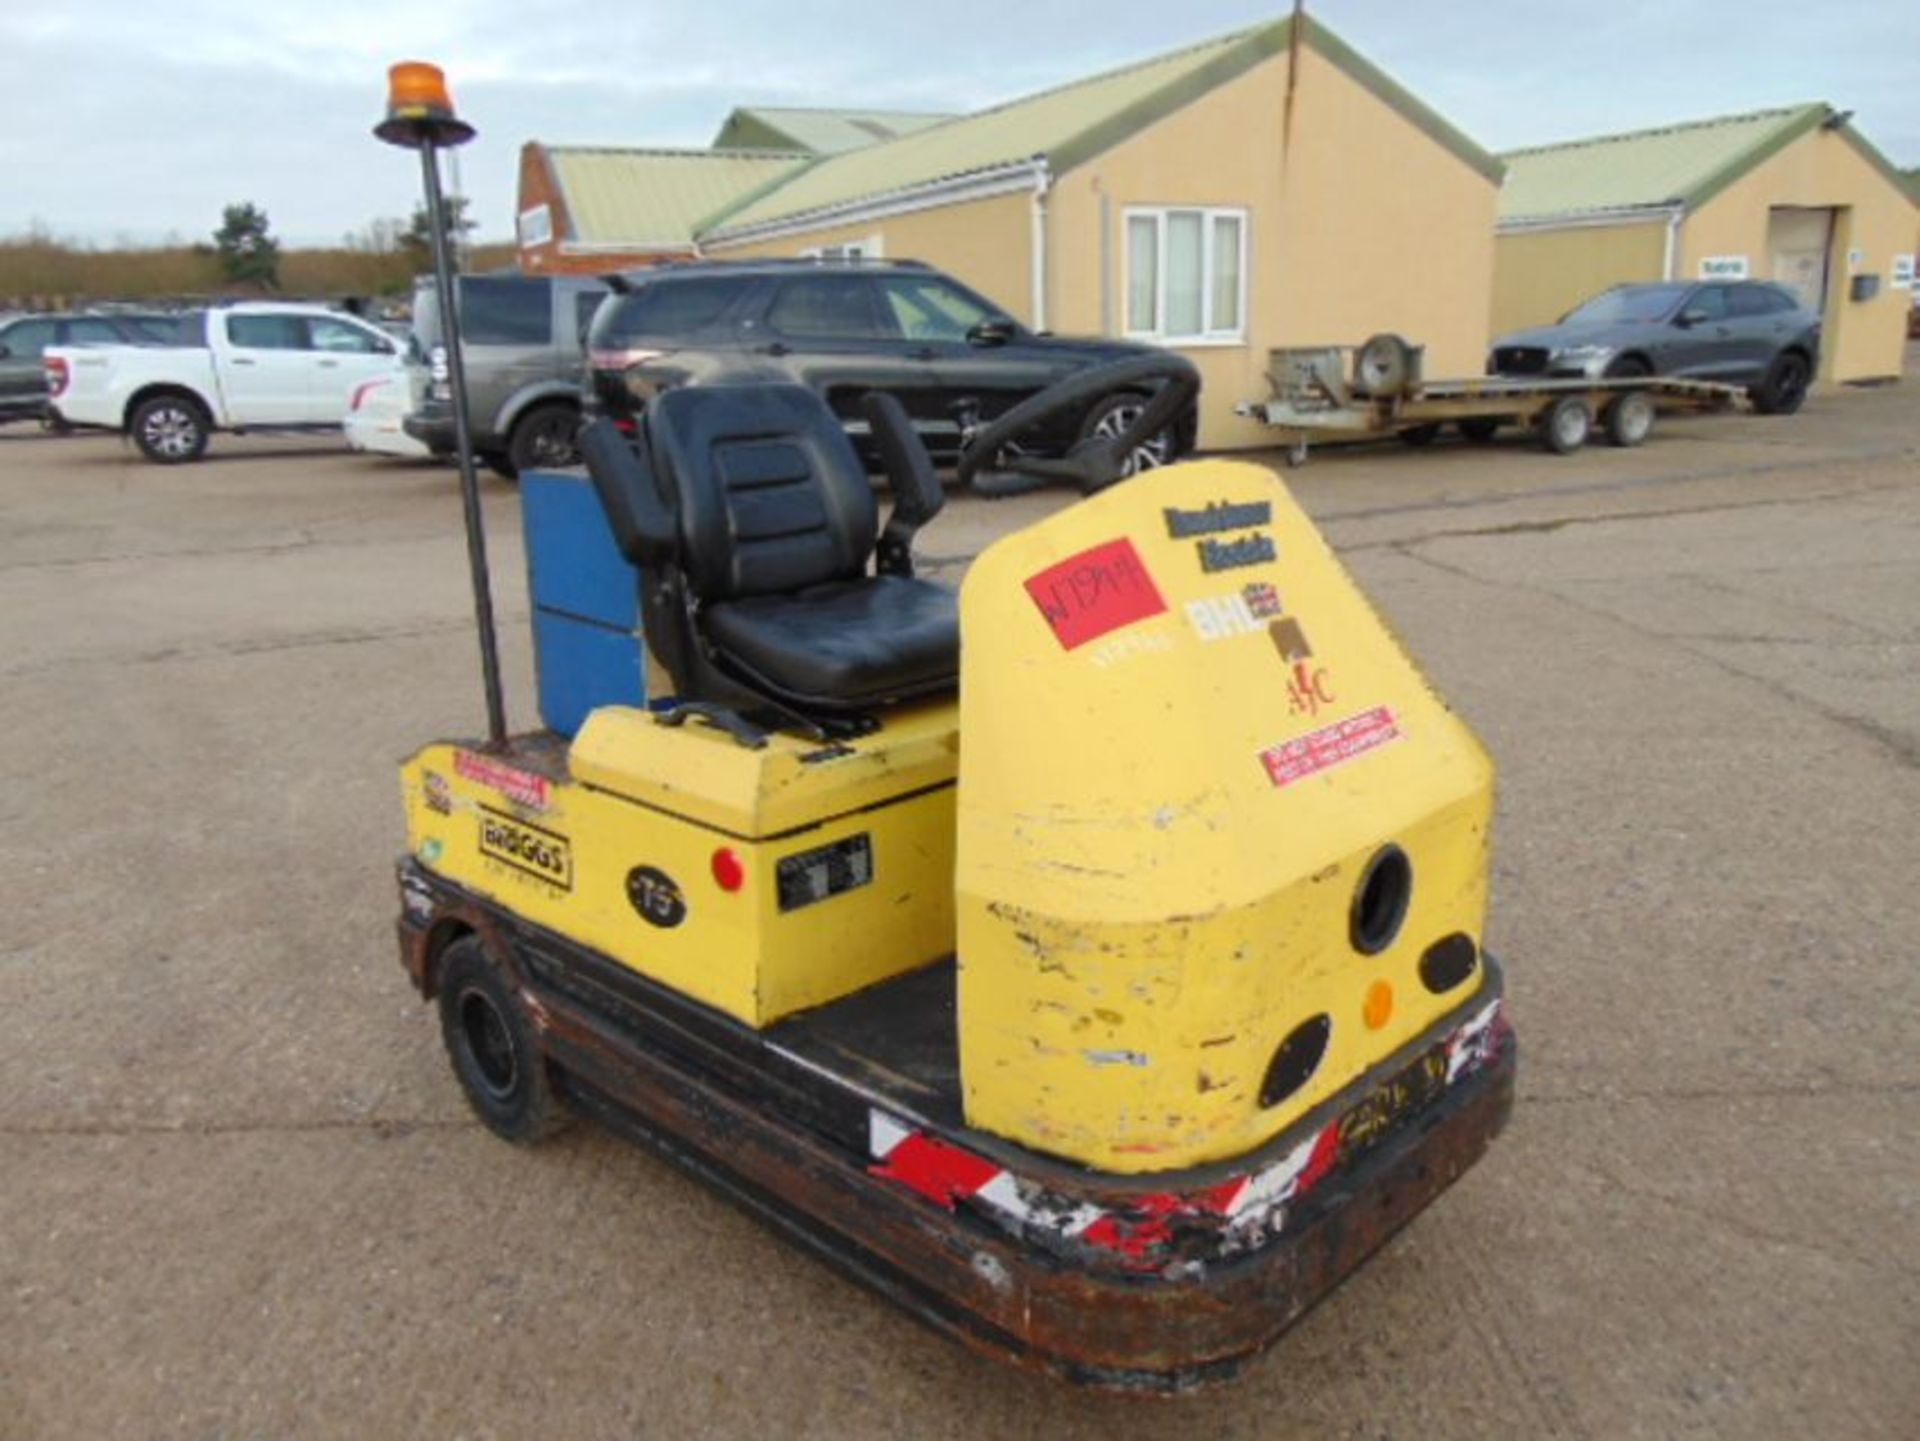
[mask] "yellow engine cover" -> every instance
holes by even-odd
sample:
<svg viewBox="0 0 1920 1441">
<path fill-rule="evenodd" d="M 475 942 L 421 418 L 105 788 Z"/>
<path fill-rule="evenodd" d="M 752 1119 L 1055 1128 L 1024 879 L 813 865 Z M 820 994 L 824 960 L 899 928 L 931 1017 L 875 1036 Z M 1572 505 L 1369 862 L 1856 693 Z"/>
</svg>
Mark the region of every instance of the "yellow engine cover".
<svg viewBox="0 0 1920 1441">
<path fill-rule="evenodd" d="M 957 870 L 958 1015 L 966 1118 L 973 1126 L 1106 1171 L 1143 1173 L 1231 1157 L 1258 1146 L 1467 999 L 1482 981 L 1481 967 L 1442 995 L 1422 984 L 1420 958 L 1441 937 L 1481 939 L 1493 768 L 1478 740 L 1435 694 L 1275 475 L 1249 464 L 1200 460 L 1145 474 L 991 546 L 972 567 L 962 591 L 963 652 Z M 1356 890 L 1371 861 L 1391 844 L 1412 863 L 1403 921 L 1389 944 L 1369 955 L 1356 942 Z M 1303 1086 L 1267 1105 L 1261 1095 L 1282 1040 L 1326 1017 L 1325 1051 Z"/>
<path fill-rule="evenodd" d="M 837 746 L 779 733 L 754 750 L 700 722 L 666 728 L 642 711 L 610 706 L 594 712 L 570 747 L 551 735 L 516 738 L 500 756 L 452 743 L 431 744 L 402 767 L 410 852 L 422 866 L 755 1028 L 934 962 L 952 952 L 954 709 L 945 703 L 898 711 L 875 733 Z"/>
</svg>

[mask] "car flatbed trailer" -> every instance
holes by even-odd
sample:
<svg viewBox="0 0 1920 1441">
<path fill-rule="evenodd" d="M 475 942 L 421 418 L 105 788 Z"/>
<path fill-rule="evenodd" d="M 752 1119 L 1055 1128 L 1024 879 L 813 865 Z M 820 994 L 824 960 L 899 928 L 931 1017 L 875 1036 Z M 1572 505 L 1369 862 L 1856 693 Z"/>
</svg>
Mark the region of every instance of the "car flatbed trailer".
<svg viewBox="0 0 1920 1441">
<path fill-rule="evenodd" d="M 1488 376 L 1427 381 L 1420 376 L 1420 349 L 1394 336 L 1378 336 L 1350 353 L 1348 346 L 1270 350 L 1266 374 L 1271 391 L 1267 401 L 1242 403 L 1236 411 L 1280 430 L 1289 465 L 1303 465 L 1313 442 L 1397 436 L 1414 447 L 1430 443 L 1450 424 L 1469 440 L 1483 443 L 1504 426 L 1532 429 L 1551 453 L 1570 454 L 1583 446 L 1597 425 L 1613 445 L 1632 446 L 1645 442 L 1659 412 L 1712 412 L 1732 409 L 1745 395 L 1738 386 L 1660 376 L 1585 377 Z"/>
</svg>

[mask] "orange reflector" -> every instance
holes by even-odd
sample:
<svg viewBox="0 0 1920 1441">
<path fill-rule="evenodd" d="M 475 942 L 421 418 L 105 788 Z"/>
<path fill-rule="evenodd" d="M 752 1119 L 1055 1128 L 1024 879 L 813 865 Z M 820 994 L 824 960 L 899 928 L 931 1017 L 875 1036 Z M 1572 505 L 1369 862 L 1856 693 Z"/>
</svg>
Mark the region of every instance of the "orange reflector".
<svg viewBox="0 0 1920 1441">
<path fill-rule="evenodd" d="M 405 118 L 443 117 L 452 115 L 453 107 L 444 73 L 438 65 L 414 61 L 395 64 L 389 69 L 389 116 Z"/>
<path fill-rule="evenodd" d="M 711 859 L 711 869 L 713 877 L 722 890 L 730 893 L 740 891 L 746 878 L 745 867 L 739 856 L 731 848 L 721 848 L 714 852 Z"/>
<path fill-rule="evenodd" d="M 1378 1030 L 1385 1026 L 1391 1018 L 1394 1006 L 1394 990 L 1386 980 L 1377 980 L 1367 990 L 1363 1008 L 1363 1020 L 1369 1029 Z"/>
</svg>

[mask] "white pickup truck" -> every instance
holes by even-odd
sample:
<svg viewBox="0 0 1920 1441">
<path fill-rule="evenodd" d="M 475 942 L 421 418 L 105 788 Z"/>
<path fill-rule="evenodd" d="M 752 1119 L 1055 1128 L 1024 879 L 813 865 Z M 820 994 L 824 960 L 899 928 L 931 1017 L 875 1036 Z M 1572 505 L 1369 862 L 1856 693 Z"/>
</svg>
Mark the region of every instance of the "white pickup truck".
<svg viewBox="0 0 1920 1441">
<path fill-rule="evenodd" d="M 170 465 L 199 459 L 214 430 L 339 429 L 359 384 L 391 374 L 401 343 L 369 323 L 323 306 L 258 302 L 207 309 L 200 344 L 166 348 L 127 346 L 51 347 L 43 355 L 52 414 L 70 425 L 112 428 L 129 435 L 149 461 Z"/>
</svg>

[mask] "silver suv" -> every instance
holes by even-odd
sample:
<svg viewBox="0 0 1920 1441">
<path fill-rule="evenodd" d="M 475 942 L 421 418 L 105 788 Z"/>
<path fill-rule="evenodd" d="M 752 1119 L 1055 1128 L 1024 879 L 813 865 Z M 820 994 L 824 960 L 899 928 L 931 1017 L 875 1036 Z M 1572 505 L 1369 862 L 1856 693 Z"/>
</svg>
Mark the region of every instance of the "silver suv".
<svg viewBox="0 0 1920 1441">
<path fill-rule="evenodd" d="M 477 455 L 502 476 L 511 479 L 524 470 L 576 464 L 575 436 L 580 423 L 585 332 L 608 288 L 597 277 L 501 275 L 460 276 L 459 300 L 473 442 Z M 442 456 L 453 453 L 455 441 L 446 358 L 432 280 L 417 280 L 413 308 L 414 364 L 425 367 L 420 406 L 402 422 L 406 432 Z"/>
</svg>

